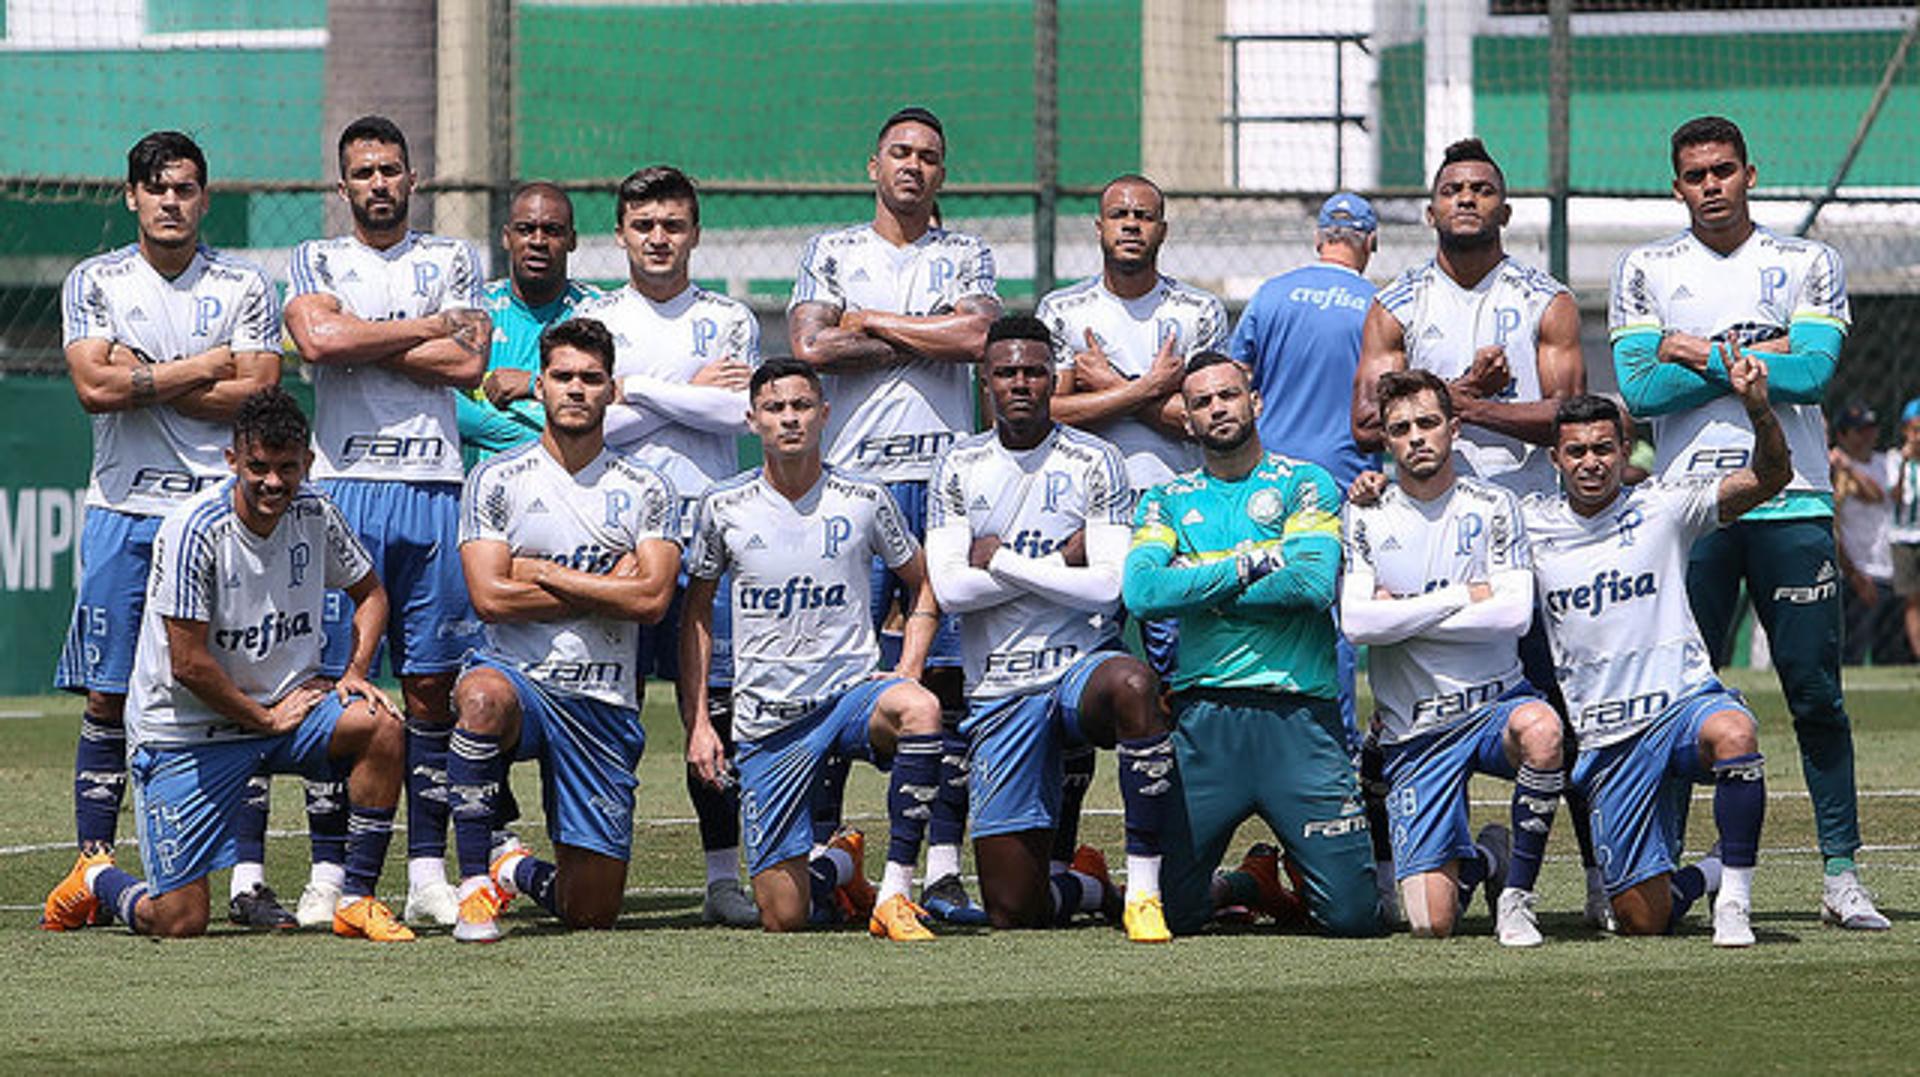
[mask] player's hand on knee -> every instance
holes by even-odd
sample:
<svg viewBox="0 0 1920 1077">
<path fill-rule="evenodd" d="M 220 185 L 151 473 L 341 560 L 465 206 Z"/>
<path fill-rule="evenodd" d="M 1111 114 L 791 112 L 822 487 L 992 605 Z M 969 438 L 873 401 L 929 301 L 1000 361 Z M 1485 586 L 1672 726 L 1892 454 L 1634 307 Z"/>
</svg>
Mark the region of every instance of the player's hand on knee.
<svg viewBox="0 0 1920 1077">
<path fill-rule="evenodd" d="M 298 727 L 315 706 L 327 697 L 331 687 L 324 679 L 315 678 L 301 684 L 289 692 L 267 710 L 267 732 L 276 734 L 288 732 Z"/>
<path fill-rule="evenodd" d="M 364 699 L 375 716 L 384 715 L 394 720 L 400 720 L 400 711 L 385 692 L 361 675 L 349 670 L 333 686 L 334 693 L 343 705 L 348 704 L 355 696 Z"/>
</svg>

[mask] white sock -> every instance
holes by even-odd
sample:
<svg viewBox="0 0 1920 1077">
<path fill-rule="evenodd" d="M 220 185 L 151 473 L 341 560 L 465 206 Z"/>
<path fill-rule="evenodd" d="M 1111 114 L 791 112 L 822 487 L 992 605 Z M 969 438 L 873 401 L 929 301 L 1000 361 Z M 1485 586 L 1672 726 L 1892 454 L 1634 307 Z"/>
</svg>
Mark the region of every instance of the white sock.
<svg viewBox="0 0 1920 1077">
<path fill-rule="evenodd" d="M 1158 856 L 1137 856 L 1129 853 L 1126 858 L 1127 868 L 1127 891 L 1129 899 L 1160 896 L 1160 869 L 1162 857 Z"/>
<path fill-rule="evenodd" d="M 1708 894 L 1716 893 L 1723 887 L 1726 873 L 1735 869 L 1726 869 L 1719 857 L 1708 857 L 1695 864 L 1705 878 L 1705 889 Z M 1749 873 L 1749 880 L 1751 869 L 1747 869 Z"/>
<path fill-rule="evenodd" d="M 1849 870 L 1836 875 L 1824 876 L 1824 889 L 1826 893 L 1833 894 L 1848 887 L 1860 885 L 1856 871 Z"/>
<path fill-rule="evenodd" d="M 1751 905 L 1751 885 L 1754 869 L 1750 867 L 1744 868 L 1725 867 L 1722 872 L 1721 884 L 1717 901 L 1739 901 Z"/>
<path fill-rule="evenodd" d="M 854 878 L 858 869 L 854 865 L 850 855 L 845 849 L 834 847 L 827 847 L 817 856 L 826 858 L 835 868 L 835 886 L 844 885 Z"/>
<path fill-rule="evenodd" d="M 264 865 L 260 863 L 243 861 L 235 864 L 232 871 L 230 886 L 230 898 L 250 892 L 256 884 L 264 884 Z"/>
<path fill-rule="evenodd" d="M 909 895 L 911 889 L 914 868 L 912 864 L 895 863 L 890 861 L 886 866 L 875 904 L 884 902 L 896 895 Z"/>
<path fill-rule="evenodd" d="M 937 881 L 949 875 L 959 876 L 961 866 L 960 846 L 956 844 L 941 844 L 929 846 L 926 861 L 926 876 L 929 880 Z"/>
<path fill-rule="evenodd" d="M 344 864 L 329 862 L 314 862 L 310 869 L 309 886 L 329 887 L 335 890 L 343 889 L 345 878 Z"/>
<path fill-rule="evenodd" d="M 1087 912 L 1098 912 L 1104 907 L 1105 888 L 1098 879 L 1085 873 L 1069 869 L 1067 873 L 1076 878 L 1081 886 L 1081 897 L 1078 911 Z"/>
<path fill-rule="evenodd" d="M 718 881 L 738 882 L 740 856 L 738 846 L 717 850 L 709 850 L 705 852 L 706 878 L 709 886 Z"/>
<path fill-rule="evenodd" d="M 408 859 L 408 876 L 410 888 L 416 888 L 437 884 L 442 885 L 446 884 L 446 869 L 443 857 L 421 857 Z"/>
<path fill-rule="evenodd" d="M 83 874 L 83 880 L 89 892 L 94 892 L 94 884 L 99 874 L 113 865 L 109 863 L 95 865 L 87 869 Z"/>
</svg>

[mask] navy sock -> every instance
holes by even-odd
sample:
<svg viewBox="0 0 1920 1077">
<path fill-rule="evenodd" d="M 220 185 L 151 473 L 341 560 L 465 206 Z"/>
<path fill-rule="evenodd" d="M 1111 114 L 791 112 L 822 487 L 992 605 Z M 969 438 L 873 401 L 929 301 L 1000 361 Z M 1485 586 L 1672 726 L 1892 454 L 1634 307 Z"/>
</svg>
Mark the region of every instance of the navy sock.
<svg viewBox="0 0 1920 1077">
<path fill-rule="evenodd" d="M 833 894 L 839 883 L 837 866 L 827 857 L 814 857 L 809 863 L 810 905 L 809 922 L 816 925 L 831 925 L 840 921 L 839 909 L 833 898 Z"/>
<path fill-rule="evenodd" d="M 1667 931 L 1671 933 L 1697 901 L 1705 895 L 1707 887 L 1705 875 L 1699 867 L 1689 865 L 1670 874 L 1671 911 Z"/>
<path fill-rule="evenodd" d="M 697 817 L 702 849 L 709 852 L 736 848 L 740 843 L 740 803 L 737 783 L 730 782 L 722 789 L 716 789 L 697 778 L 689 771 L 686 778 L 686 787 Z M 709 686 L 709 717 L 725 748 L 729 762 L 734 758 L 734 747 L 731 737 L 731 690 L 723 686 Z"/>
<path fill-rule="evenodd" d="M 1562 768 L 1563 785 L 1562 794 L 1568 808 L 1582 865 L 1586 868 L 1597 867 L 1591 827 L 1589 802 L 1587 796 L 1575 786 L 1571 779 L 1572 763 L 1570 759 Z"/>
<path fill-rule="evenodd" d="M 237 860 L 242 863 L 264 863 L 265 839 L 269 815 L 271 775 L 258 774 L 249 779 L 244 795 L 231 817 Z"/>
<path fill-rule="evenodd" d="M 373 895 L 390 846 L 396 811 L 393 807 L 381 809 L 356 806 L 350 809 L 343 895 L 358 897 Z"/>
<path fill-rule="evenodd" d="M 1054 925 L 1067 926 L 1079 910 L 1084 896 L 1084 883 L 1071 871 L 1054 873 L 1049 881 Z"/>
<path fill-rule="evenodd" d="M 942 733 L 900 735 L 891 771 L 887 801 L 890 833 L 887 859 L 889 863 L 916 864 L 939 790 Z"/>
<path fill-rule="evenodd" d="M 1060 812 L 1056 823 L 1051 859 L 1063 863 L 1070 862 L 1078 848 L 1078 836 L 1083 804 L 1096 772 L 1097 754 L 1090 745 L 1064 749 L 1062 757 L 1063 780 Z"/>
<path fill-rule="evenodd" d="M 558 869 L 552 864 L 529 855 L 520 858 L 514 863 L 513 878 L 515 890 L 528 897 L 553 916 L 560 917 L 555 884 Z"/>
<path fill-rule="evenodd" d="M 124 727 L 99 721 L 91 716 L 83 716 L 74 764 L 74 799 L 77 842 L 83 850 L 95 848 L 111 849 L 115 845 L 117 822 L 126 784 L 126 737 Z"/>
<path fill-rule="evenodd" d="M 1750 868 L 1755 866 L 1766 805 L 1764 769 L 1764 755 L 1753 753 L 1714 763 L 1715 789 L 1713 800 L 1713 813 L 1720 838 L 1721 860 L 1728 868 Z"/>
<path fill-rule="evenodd" d="M 304 785 L 312 864 L 344 864 L 346 857 L 349 810 L 346 782 L 342 780 L 324 781 L 307 780 Z"/>
<path fill-rule="evenodd" d="M 1163 732 L 1151 736 L 1121 741 L 1117 747 L 1119 777 L 1125 817 L 1126 853 L 1135 856 L 1157 856 L 1161 854 L 1160 840 L 1168 793 L 1173 787 L 1174 755 L 1169 733 Z"/>
<path fill-rule="evenodd" d="M 810 801 L 813 841 L 817 847 L 828 843 L 841 826 L 845 788 L 851 760 L 841 756 L 830 756 L 821 766 L 818 779 Z"/>
<path fill-rule="evenodd" d="M 1504 886 L 1529 891 L 1534 889 L 1544 856 L 1544 852 L 1564 784 L 1564 777 L 1559 770 L 1539 770 L 1523 765 L 1518 768 L 1510 811 L 1512 835 L 1511 857 Z"/>
<path fill-rule="evenodd" d="M 406 723 L 406 800 L 408 823 L 408 854 L 410 858 L 445 857 L 449 809 L 448 782 L 446 768 L 451 726 L 428 724 L 409 717 Z"/>
<path fill-rule="evenodd" d="M 941 750 L 938 774 L 938 792 L 932 806 L 927 836 L 930 845 L 960 845 L 964 837 L 969 795 L 968 782 L 968 741 L 956 732 L 946 731 L 941 734 Z"/>
<path fill-rule="evenodd" d="M 141 934 L 141 928 L 136 919 L 134 912 L 137 901 L 149 891 L 146 882 L 117 867 L 108 866 L 95 877 L 92 888 L 95 897 L 133 932 Z"/>
<path fill-rule="evenodd" d="M 1462 913 L 1470 906 L 1475 892 L 1490 874 L 1491 868 L 1486 852 L 1476 845 L 1473 854 L 1460 860 L 1458 872 L 1459 908 Z"/>
<path fill-rule="evenodd" d="M 1384 776 L 1384 752 L 1377 743 L 1370 739 L 1363 745 L 1360 757 L 1360 781 L 1364 811 L 1368 821 L 1373 857 L 1376 863 L 1390 862 L 1392 858 L 1390 826 L 1386 808 L 1386 798 L 1391 788 Z"/>
<path fill-rule="evenodd" d="M 500 758 L 500 737 L 456 727 L 449 739 L 446 770 L 459 874 L 462 879 L 488 874 L 498 794 L 505 769 Z"/>
</svg>

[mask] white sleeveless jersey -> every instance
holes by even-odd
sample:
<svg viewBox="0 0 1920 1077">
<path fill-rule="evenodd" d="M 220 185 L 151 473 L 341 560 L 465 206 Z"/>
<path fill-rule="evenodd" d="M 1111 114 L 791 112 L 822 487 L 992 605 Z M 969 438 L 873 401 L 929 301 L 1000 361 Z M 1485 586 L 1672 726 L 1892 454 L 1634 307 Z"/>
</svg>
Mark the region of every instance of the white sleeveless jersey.
<svg viewBox="0 0 1920 1077">
<path fill-rule="evenodd" d="M 705 365 L 725 357 L 756 368 L 760 361 L 758 321 L 742 302 L 692 286 L 667 302 L 657 303 L 628 286 L 581 303 L 572 316 L 598 319 L 608 328 L 616 344 L 615 378 L 639 375 L 685 384 Z M 628 401 L 641 420 L 623 430 L 615 449 L 645 460 L 670 478 L 688 510 L 711 483 L 738 472 L 736 434 L 686 425 L 660 409 Z M 689 514 L 682 526 L 692 526 Z"/>
<path fill-rule="evenodd" d="M 1467 373 L 1477 348 L 1493 345 L 1503 346 L 1513 381 L 1498 398 L 1505 402 L 1531 402 L 1543 399 L 1536 361 L 1540 322 L 1549 304 L 1568 289 L 1546 273 L 1507 257 L 1471 289 L 1461 287 L 1432 260 L 1403 272 L 1375 295 L 1375 301 L 1402 326 L 1409 369 L 1426 370 L 1447 381 Z M 1558 482 L 1545 448 L 1464 423 L 1453 454 L 1459 474 L 1489 480 L 1520 494 L 1556 492 Z"/>
<path fill-rule="evenodd" d="M 832 409 L 824 438 L 826 463 L 844 470 L 857 471 L 886 482 L 928 480 L 936 459 L 958 435 L 973 430 L 972 364 L 940 360 L 918 359 L 874 372 L 824 376 L 824 388 Z M 994 297 L 996 281 L 993 255 L 979 238 L 934 227 L 912 244 L 897 248 L 865 224 L 813 236 L 803 253 L 788 311 L 805 302 L 820 302 L 845 310 L 871 310 L 913 316 L 948 314 L 966 297 Z"/>
<path fill-rule="evenodd" d="M 444 387 L 422 385 L 384 366 L 314 365 L 309 368 L 315 389 L 314 477 L 389 481 L 461 481 L 463 476 L 454 397 Z M 338 298 L 345 312 L 371 322 L 428 316 L 450 309 L 484 309 L 483 277 L 477 255 L 467 242 L 411 231 L 402 241 L 384 250 L 373 250 L 351 235 L 303 242 L 295 249 L 291 264 L 291 294 L 324 293 Z"/>
<path fill-rule="evenodd" d="M 1083 431 L 1058 425 L 1046 439 L 1029 451 L 1008 450 L 991 430 L 964 438 L 938 463 L 930 491 L 928 531 L 963 519 L 974 536 L 997 535 L 1013 551 L 1032 558 L 1050 555 L 1090 521 L 1130 528 L 1132 498 L 1125 463 L 1117 447 Z M 1119 633 L 1119 601 L 1098 614 L 1077 609 L 1025 592 L 1013 600 L 960 615 L 966 690 L 970 698 L 989 699 L 1046 690 L 1079 658 L 1115 644 Z"/>
<path fill-rule="evenodd" d="M 774 733 L 875 672 L 880 654 L 871 616 L 871 564 L 876 555 L 891 569 L 909 562 L 920 549 L 890 495 L 879 482 L 828 468 L 813 488 L 795 503 L 773 488 L 758 468 L 712 486 L 702 501 L 686 572 L 695 579 L 716 580 L 729 572 L 734 664 L 734 734 L 739 739 L 756 740 Z"/>
<path fill-rule="evenodd" d="M 174 747 L 261 736 L 219 715 L 173 677 L 166 619 L 202 622 L 208 626 L 207 645 L 217 663 L 239 690 L 268 707 L 320 671 L 323 640 L 322 622 L 326 590 L 348 588 L 372 572 L 372 560 L 335 505 L 313 486 L 302 487 L 269 536 L 257 536 L 234 511 L 234 479 L 208 488 L 169 513 L 156 534 L 126 713 L 130 743 Z"/>
<path fill-rule="evenodd" d="M 1153 289 L 1136 299 L 1123 299 L 1110 292 L 1099 276 L 1047 294 L 1034 312 L 1050 329 L 1057 366 L 1070 368 L 1074 354 L 1086 349 L 1086 333 L 1091 329 L 1116 372 L 1134 380 L 1148 372 L 1164 341 L 1171 337 L 1177 354 L 1185 358 L 1206 350 L 1224 351 L 1229 322 L 1222 302 L 1212 294 L 1162 275 Z M 1200 466 L 1201 454 L 1193 442 L 1168 436 L 1129 414 L 1089 429 L 1122 450 L 1133 490 L 1144 490 Z"/>
<path fill-rule="evenodd" d="M 1690 230 L 1628 251 L 1617 263 L 1610 296 L 1609 327 L 1615 337 L 1637 330 L 1676 331 L 1707 338 L 1732 331 L 1747 344 L 1786 337 L 1794 319 L 1822 320 L 1845 331 L 1851 322 L 1843 263 L 1833 249 L 1815 240 L 1784 237 L 1759 226 L 1731 255 L 1721 256 L 1700 242 Z M 1742 402 L 1730 392 L 1698 407 L 1653 418 L 1657 476 L 1673 480 L 1717 476 L 1749 465 L 1754 436 Z M 1795 473 L 1786 491 L 1831 491 L 1824 422 L 1819 405 L 1774 401 L 1772 406 L 1788 442 Z"/>
<path fill-rule="evenodd" d="M 168 363 L 225 345 L 235 352 L 280 352 L 282 327 L 277 293 L 262 270 L 248 262 L 201 246 L 185 270 L 170 281 L 154 269 L 134 244 L 86 260 L 69 273 L 63 291 L 63 347 L 84 339 L 105 339 L 127 345 L 155 363 Z M 231 475 L 222 451 L 232 443 L 231 425 L 190 417 L 165 403 L 90 416 L 93 433 L 93 463 L 86 504 L 137 515 L 163 515 L 206 486 Z"/>
<path fill-rule="evenodd" d="M 1693 541 L 1718 526 L 1718 481 L 1708 480 L 1678 483 L 1650 480 L 1623 490 L 1612 505 L 1589 519 L 1574 513 L 1563 496 L 1534 495 L 1522 503 L 1528 552 L 1536 582 L 1537 601 L 1546 618 L 1558 678 L 1582 749 L 1615 743 L 1646 727 L 1670 705 L 1715 680 L 1710 658 L 1695 623 L 1687 592 L 1687 565 Z"/>
<path fill-rule="evenodd" d="M 677 541 L 677 499 L 670 484 L 657 473 L 607 449 L 578 473 L 568 473 L 538 439 L 482 462 L 467 478 L 461 502 L 460 542 L 495 541 L 505 543 L 515 557 L 544 558 L 579 571 L 604 575 L 646 539 Z M 582 614 L 562 620 L 486 623 L 487 649 L 551 691 L 581 696 L 637 710 L 636 662 L 639 622 Z"/>
<path fill-rule="evenodd" d="M 1511 491 L 1482 480 L 1460 477 L 1445 495 L 1423 503 L 1394 483 L 1374 506 L 1347 505 L 1343 527 L 1348 573 L 1363 572 L 1398 598 L 1416 596 L 1446 585 L 1488 580 L 1493 573 L 1528 567 L 1519 503 Z M 1369 676 L 1383 723 L 1382 743 L 1395 743 L 1458 724 L 1523 680 L 1516 639 L 1471 642 L 1414 637 L 1395 644 L 1374 644 L 1369 650 Z"/>
</svg>

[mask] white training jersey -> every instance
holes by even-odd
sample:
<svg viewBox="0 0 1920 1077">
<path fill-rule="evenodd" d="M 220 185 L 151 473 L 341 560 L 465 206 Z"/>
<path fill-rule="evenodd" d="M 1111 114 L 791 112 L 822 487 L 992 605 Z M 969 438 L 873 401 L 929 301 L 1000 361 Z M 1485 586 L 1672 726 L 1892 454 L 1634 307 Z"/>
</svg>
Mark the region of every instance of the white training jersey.
<svg viewBox="0 0 1920 1077">
<path fill-rule="evenodd" d="M 973 430 L 972 364 L 944 360 L 916 359 L 871 372 L 824 376 L 824 389 L 832 410 L 824 436 L 826 462 L 834 467 L 866 474 L 884 482 L 927 481 L 935 461 L 959 434 Z M 881 237 L 868 223 L 813 236 L 802 255 L 788 311 L 807 301 L 824 303 L 844 311 L 869 310 L 912 316 L 949 314 L 963 298 L 996 296 L 995 260 L 985 242 L 973 236 L 934 228 L 902 248 Z"/>
<path fill-rule="evenodd" d="M 1186 359 L 1202 351 L 1224 351 L 1229 323 L 1223 303 L 1215 295 L 1162 275 L 1150 291 L 1132 300 L 1114 295 L 1098 276 L 1045 295 L 1034 313 L 1050 330 L 1057 367 L 1070 369 L 1074 355 L 1087 348 L 1086 334 L 1091 330 L 1115 371 L 1133 380 L 1148 372 L 1163 344 L 1171 337 L 1176 353 Z M 1124 456 L 1132 489 L 1143 490 L 1201 466 L 1201 454 L 1193 441 L 1168 436 L 1130 414 L 1088 428 L 1118 447 Z"/>
<path fill-rule="evenodd" d="M 1403 329 L 1408 368 L 1429 371 L 1447 382 L 1467 373 L 1479 348 L 1496 344 L 1504 349 L 1512 380 L 1496 399 L 1509 403 L 1534 402 L 1543 399 L 1538 370 L 1537 347 L 1541 319 L 1552 301 L 1569 290 L 1545 272 L 1523 264 L 1508 256 L 1471 289 L 1462 287 L 1432 259 L 1405 271 L 1375 295 L 1375 300 Z M 1458 474 L 1489 480 L 1520 494 L 1556 492 L 1558 482 L 1545 449 L 1481 427 L 1464 424 L 1453 448 Z"/>
<path fill-rule="evenodd" d="M 441 386 L 422 385 L 385 366 L 311 365 L 315 395 L 313 477 L 385 481 L 460 482 L 463 476 L 454 397 Z M 371 322 L 422 317 L 453 309 L 484 309 L 483 276 L 477 255 L 466 241 L 411 231 L 392 247 L 377 251 L 350 235 L 303 242 L 294 251 L 290 270 L 292 295 L 323 293 L 336 297 L 346 313 Z"/>
<path fill-rule="evenodd" d="M 730 359 L 755 368 L 760 362 L 758 321 L 744 303 L 693 285 L 667 302 L 654 302 L 629 285 L 581 303 L 572 317 L 599 319 L 613 336 L 616 348 L 615 378 L 658 379 L 668 389 L 738 399 L 701 414 L 662 394 L 655 400 L 628 398 L 614 407 L 635 413 L 608 441 L 619 451 L 633 455 L 645 448 L 645 458 L 670 479 L 689 509 L 710 484 L 738 471 L 736 436 L 745 433 L 745 394 L 687 384 L 703 367 L 719 359 Z"/>
<path fill-rule="evenodd" d="M 105 339 L 129 346 L 156 364 L 187 358 L 223 345 L 235 352 L 280 352 L 282 327 L 277 293 L 262 270 L 246 261 L 201 246 L 183 272 L 170 280 L 154 269 L 135 244 L 85 260 L 69 273 L 63 291 L 63 347 L 84 339 Z M 231 475 L 222 451 L 232 443 L 231 425 L 187 416 L 165 403 L 91 416 L 94 455 L 86 505 L 138 515 L 163 515 L 206 486 Z"/>
<path fill-rule="evenodd" d="M 677 541 L 677 498 L 669 482 L 653 471 L 607 449 L 577 473 L 569 473 L 538 439 L 483 461 L 467 478 L 462 497 L 459 542 L 494 541 L 505 543 L 515 557 L 544 558 L 578 571 L 604 575 L 648 538 Z M 636 675 L 639 623 L 631 620 L 581 614 L 560 620 L 486 623 L 486 649 L 551 691 L 587 697 L 629 709 L 638 709 Z"/>
<path fill-rule="evenodd" d="M 1343 528 L 1348 574 L 1360 574 L 1399 599 L 1417 596 L 1447 585 L 1488 581 L 1494 573 L 1528 567 L 1519 503 L 1511 491 L 1482 480 L 1460 476 L 1445 494 L 1424 503 L 1393 483 L 1374 505 L 1347 504 Z M 1515 639 L 1467 641 L 1416 636 L 1395 644 L 1375 644 L 1369 648 L 1369 677 L 1383 725 L 1381 743 L 1395 743 L 1456 725 L 1524 680 Z"/>
<path fill-rule="evenodd" d="M 876 671 L 880 656 L 871 615 L 871 564 L 876 555 L 891 569 L 907 564 L 920 549 L 891 496 L 880 483 L 828 467 L 808 493 L 793 502 L 772 487 L 759 468 L 713 485 L 703 499 L 685 571 L 693 579 L 716 580 L 732 572 L 728 595 L 732 616 L 734 679 L 734 736 L 753 741 L 774 733 Z"/>
<path fill-rule="evenodd" d="M 1711 658 L 1696 626 L 1686 589 L 1689 552 L 1695 540 L 1718 526 L 1718 481 L 1710 479 L 1679 483 L 1651 480 L 1624 489 L 1610 506 L 1590 518 L 1579 516 L 1561 495 L 1528 497 L 1522 504 L 1528 550 L 1560 684 L 1582 749 L 1601 747 L 1623 739 L 1646 727 L 1671 705 L 1714 681 Z"/>
<path fill-rule="evenodd" d="M 963 439 L 938 463 L 930 489 L 928 531 L 963 520 L 973 536 L 999 535 L 1003 546 L 1025 557 L 1047 558 L 1090 522 L 1130 528 L 1132 496 L 1124 460 L 1116 446 L 1077 429 L 1058 425 L 1041 444 L 1021 452 L 1006 448 L 992 429 Z M 1006 602 L 961 614 L 961 638 L 966 692 L 973 699 L 991 699 L 1046 690 L 1081 656 L 1114 646 L 1119 636 L 1119 599 L 1108 610 L 1089 613 L 1028 592 Z"/>
<path fill-rule="evenodd" d="M 335 505 L 316 488 L 303 485 L 269 535 L 259 536 L 243 523 L 234 508 L 235 479 L 209 487 L 168 514 L 156 534 L 126 711 L 130 744 L 173 747 L 261 736 L 219 715 L 173 677 L 167 619 L 206 623 L 208 650 L 238 690 L 267 707 L 307 680 L 321 674 L 325 591 L 352 587 L 372 572 L 372 560 Z"/>
<path fill-rule="evenodd" d="M 1626 252 L 1616 265 L 1609 305 L 1609 332 L 1616 337 L 1642 328 L 1709 337 L 1731 332 L 1748 344 L 1787 337 L 1792 321 L 1803 319 L 1825 322 L 1846 331 L 1851 319 L 1843 263 L 1833 249 L 1815 240 L 1780 236 L 1758 225 L 1744 243 L 1725 257 L 1703 244 L 1689 230 Z M 1657 476 L 1667 479 L 1716 477 L 1749 465 L 1754 435 L 1742 401 L 1729 391 L 1704 405 L 1653 418 Z M 1824 419 L 1819 405 L 1775 401 L 1771 404 L 1788 442 L 1795 472 L 1780 500 L 1797 491 L 1830 492 Z"/>
<path fill-rule="evenodd" d="M 1865 462 L 1856 461 L 1855 466 L 1886 492 L 1879 501 L 1870 501 L 1856 494 L 1835 502 L 1833 525 L 1836 541 L 1853 567 L 1873 580 L 1890 581 L 1895 576 L 1890 545 L 1894 511 L 1893 494 L 1899 471 L 1898 453 L 1874 450 Z"/>
</svg>

